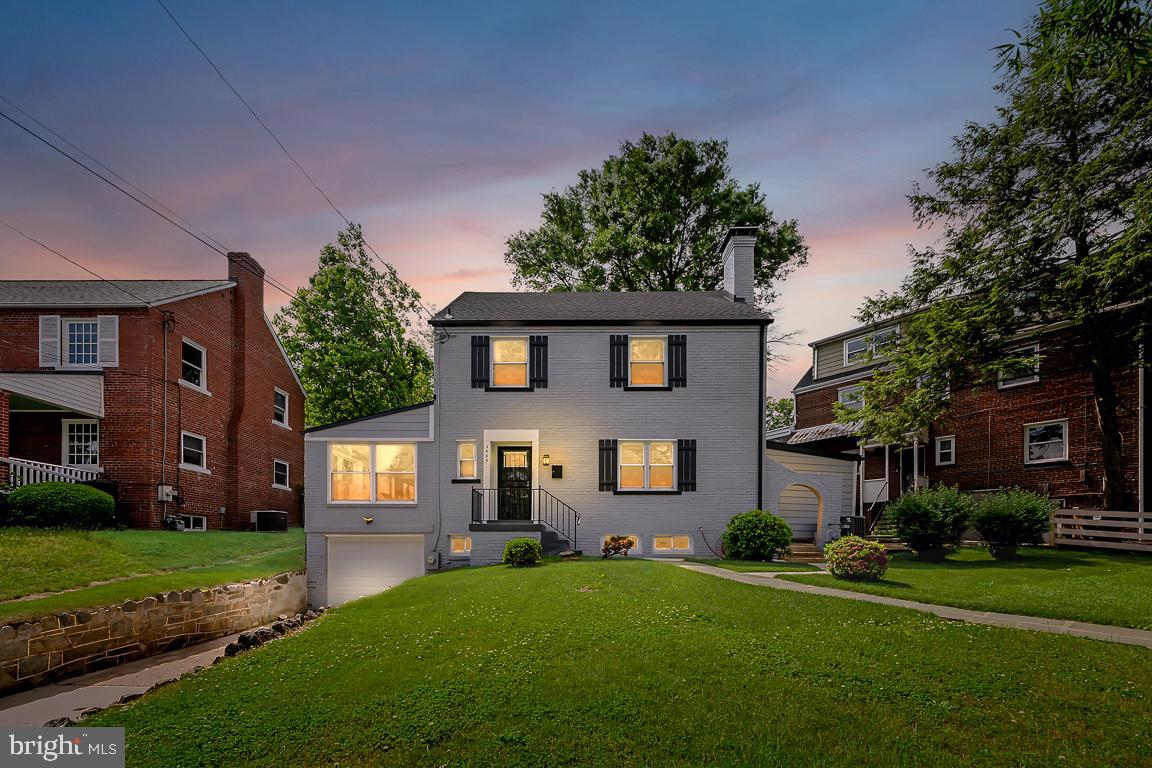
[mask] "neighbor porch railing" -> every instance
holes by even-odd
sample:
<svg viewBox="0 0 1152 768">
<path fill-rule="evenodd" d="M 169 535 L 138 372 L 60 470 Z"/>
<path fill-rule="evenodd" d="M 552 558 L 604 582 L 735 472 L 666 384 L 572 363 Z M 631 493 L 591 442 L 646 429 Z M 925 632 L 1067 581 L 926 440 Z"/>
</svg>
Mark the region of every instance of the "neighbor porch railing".
<svg viewBox="0 0 1152 768">
<path fill-rule="evenodd" d="M 1152 516 L 1138 512 L 1073 509 L 1058 509 L 1053 514 L 1054 544 L 1061 545 L 1126 550 L 1152 553 Z"/>
<path fill-rule="evenodd" d="M 542 488 L 515 488 L 493 489 L 478 488 L 472 490 L 472 511 L 471 518 L 473 523 L 500 522 L 514 522 L 519 521 L 547 526 L 569 542 L 574 547 L 576 543 L 576 529 L 580 522 L 581 514 L 569 505 Z"/>
<path fill-rule="evenodd" d="M 15 488 L 20 486 L 43 482 L 63 482 L 72 483 L 85 482 L 98 479 L 103 471 L 80 467 L 58 465 L 9 457 L 0 457 L 0 463 L 8 466 L 8 484 Z"/>
</svg>

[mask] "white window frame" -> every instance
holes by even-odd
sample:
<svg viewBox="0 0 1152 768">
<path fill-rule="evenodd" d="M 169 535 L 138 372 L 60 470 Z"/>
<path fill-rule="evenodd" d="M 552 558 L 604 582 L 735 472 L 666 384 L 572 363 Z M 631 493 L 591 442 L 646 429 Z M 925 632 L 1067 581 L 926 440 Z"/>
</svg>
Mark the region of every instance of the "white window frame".
<svg viewBox="0 0 1152 768">
<path fill-rule="evenodd" d="M 178 382 L 183 387 L 206 394 L 210 394 L 207 384 L 207 366 L 208 354 L 205 347 L 186 337 L 183 336 L 181 350 L 181 367 Z M 185 344 L 200 350 L 201 356 L 200 376 L 201 382 L 199 386 L 184 379 L 183 372 L 183 367 L 185 364 L 183 350 Z"/>
<path fill-rule="evenodd" d="M 419 442 L 411 440 L 387 441 L 354 441 L 334 440 L 327 443 L 327 504 L 334 506 L 376 506 L 380 507 L 391 506 L 412 507 L 417 505 L 419 500 Z M 411 445 L 413 449 L 413 480 L 415 495 L 411 501 L 376 500 L 377 490 L 376 445 Z M 338 445 L 350 445 L 367 446 L 369 450 L 369 500 L 333 500 L 332 495 L 332 449 Z M 398 474 L 409 474 L 406 472 Z"/>
<path fill-rule="evenodd" d="M 468 534 L 451 534 L 448 536 L 449 542 L 449 556 L 453 558 L 470 558 L 472 550 L 472 537 Z M 458 552 L 454 547 L 454 543 L 458 540 L 463 540 L 466 544 L 466 549 Z"/>
<path fill-rule="evenodd" d="M 100 324 L 98 315 L 90 317 L 61 318 L 60 333 L 61 359 L 60 364 L 61 368 L 72 369 L 90 369 L 103 367 L 99 361 L 99 350 Z M 70 357 L 70 325 L 80 323 L 91 323 L 95 328 L 95 343 L 94 358 L 92 362 L 71 362 Z"/>
<path fill-rule="evenodd" d="M 184 532 L 206 532 L 208 529 L 206 515 L 180 514 L 178 517 L 185 523 Z M 199 521 L 199 527 L 194 527 L 191 521 Z"/>
<path fill-rule="evenodd" d="M 273 476 L 272 488 L 280 490 L 291 490 L 290 465 L 288 461 L 277 459 L 273 459 Z M 277 465 L 284 465 L 285 484 L 276 483 Z"/>
<path fill-rule="evenodd" d="M 455 479 L 468 480 L 475 480 L 479 479 L 479 459 L 477 443 L 475 439 L 456 440 L 456 460 Z M 466 444 L 471 444 L 473 449 L 473 471 L 472 475 L 461 475 L 460 470 L 461 462 L 467 460 L 461 456 L 461 447 Z"/>
<path fill-rule="evenodd" d="M 632 533 L 625 534 L 621 533 L 611 533 L 602 535 L 601 540 L 601 550 L 608 539 L 615 536 L 621 536 L 630 538 L 633 542 L 633 546 L 629 551 L 629 555 L 634 554 L 642 554 L 641 538 L 638 534 Z"/>
<path fill-rule="evenodd" d="M 678 480 L 678 461 L 679 445 L 677 440 L 673 438 L 653 438 L 649 439 L 627 438 L 617 439 L 617 491 L 621 493 L 674 493 L 679 491 Z M 644 445 L 644 486 L 640 488 L 626 488 L 622 486 L 622 475 L 621 468 L 625 466 L 641 466 L 634 464 L 622 464 L 622 452 L 618 447 L 624 443 L 640 443 Z M 651 461 L 650 450 L 651 444 L 656 442 L 670 443 L 672 447 L 672 485 L 667 488 L 652 488 L 650 479 Z M 665 464 L 656 466 L 670 466 Z"/>
<path fill-rule="evenodd" d="M 628 336 L 627 375 L 627 386 L 631 388 L 662 388 L 668 386 L 668 367 L 669 347 L 667 335 L 647 335 L 643 336 Z M 652 364 L 652 361 L 633 361 L 632 357 L 633 343 L 637 341 L 660 341 L 663 349 L 661 362 L 662 372 L 661 382 L 657 384 L 642 384 L 633 382 L 632 375 L 632 367 L 634 362 L 642 364 Z"/>
<path fill-rule="evenodd" d="M 689 534 L 682 533 L 678 534 L 657 534 L 652 537 L 652 554 L 670 553 L 685 554 L 691 554 L 693 551 L 693 537 Z M 673 546 L 666 548 L 661 548 L 657 546 L 657 539 L 666 538 L 670 539 Z M 679 537 L 685 537 L 688 541 L 688 546 L 684 548 L 675 547 L 675 539 Z"/>
<path fill-rule="evenodd" d="M 1026 385 L 1038 382 L 1040 379 L 1040 362 L 1038 358 L 1033 374 L 1018 376 L 1007 379 L 1005 379 L 1003 372 L 998 372 L 997 377 L 997 387 L 1002 390 Z M 1014 356 L 1022 352 L 1030 352 L 1032 356 L 1038 356 L 1040 351 L 1040 346 L 1038 342 L 1033 344 L 1025 345 L 1009 351 Z"/>
<path fill-rule="evenodd" d="M 187 431 L 181 431 L 180 446 L 180 457 L 179 468 L 204 474 L 211 474 L 207 464 L 207 440 L 205 436 L 195 433 Z M 203 464 L 199 465 L 190 463 L 184 460 L 184 441 L 185 437 L 191 437 L 201 441 L 201 453 Z"/>
<path fill-rule="evenodd" d="M 1023 424 L 1024 454 L 1024 465 L 1038 465 L 1068 461 L 1070 453 L 1070 435 L 1068 419 L 1056 419 Z M 1029 429 L 1048 426 L 1058 424 L 1063 427 L 1063 455 L 1055 458 L 1033 460 L 1029 458 L 1029 449 L 1032 444 L 1029 439 Z"/>
<path fill-rule="evenodd" d="M 837 389 L 837 402 L 852 411 L 858 411 L 864 408 L 865 402 L 863 395 L 864 386 L 860 385 L 852 385 L 843 387 Z M 853 400 L 845 400 L 845 394 L 860 393 L 860 397 Z M 853 408 L 852 404 L 857 404 Z"/>
<path fill-rule="evenodd" d="M 274 387 L 273 404 L 273 410 L 272 423 L 283 428 L 290 428 L 290 420 L 289 413 L 290 397 L 289 393 L 277 387 Z M 276 419 L 276 393 L 284 396 L 284 417 L 283 421 Z"/>
<path fill-rule="evenodd" d="M 61 466 L 67 466 L 102 471 L 100 448 L 100 423 L 98 419 L 61 419 Z M 96 460 L 95 464 L 74 464 L 69 461 L 70 451 L 69 427 L 76 424 L 88 424 L 95 425 L 97 447 Z"/>
<path fill-rule="evenodd" d="M 877 337 L 890 334 L 894 336 L 898 334 L 899 330 L 897 326 L 883 327 L 869 333 L 845 339 L 842 345 L 843 351 L 843 367 L 849 367 L 864 364 L 884 356 L 877 354 Z M 849 345 L 863 341 L 862 348 L 849 351 Z M 863 353 L 863 359 L 854 360 L 849 356 L 858 355 Z"/>
<path fill-rule="evenodd" d="M 508 336 L 501 335 L 499 336 L 491 336 L 489 342 L 490 347 L 489 386 L 498 389 L 523 389 L 530 387 L 530 363 L 531 345 L 529 336 L 512 335 Z M 523 363 L 498 363 L 495 358 L 495 345 L 496 341 L 524 341 L 525 358 Z M 524 383 L 511 385 L 496 384 L 496 372 L 497 366 L 523 366 L 524 374 Z"/>
<path fill-rule="evenodd" d="M 955 435 L 940 436 L 935 438 L 935 466 L 950 466 L 956 464 L 956 440 Z M 944 441 L 949 441 L 950 445 L 948 451 L 951 457 L 948 461 L 941 460 L 941 446 Z"/>
</svg>

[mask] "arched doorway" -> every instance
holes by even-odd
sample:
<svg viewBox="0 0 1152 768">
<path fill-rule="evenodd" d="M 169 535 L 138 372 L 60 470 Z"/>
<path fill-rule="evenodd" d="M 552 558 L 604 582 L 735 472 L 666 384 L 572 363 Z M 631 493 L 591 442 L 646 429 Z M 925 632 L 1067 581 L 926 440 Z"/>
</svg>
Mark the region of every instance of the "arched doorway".
<svg viewBox="0 0 1152 768">
<path fill-rule="evenodd" d="M 802 484 L 790 484 L 781 491 L 779 498 L 779 515 L 785 519 L 792 528 L 794 541 L 823 544 L 823 498 L 819 491 L 810 486 Z"/>
</svg>

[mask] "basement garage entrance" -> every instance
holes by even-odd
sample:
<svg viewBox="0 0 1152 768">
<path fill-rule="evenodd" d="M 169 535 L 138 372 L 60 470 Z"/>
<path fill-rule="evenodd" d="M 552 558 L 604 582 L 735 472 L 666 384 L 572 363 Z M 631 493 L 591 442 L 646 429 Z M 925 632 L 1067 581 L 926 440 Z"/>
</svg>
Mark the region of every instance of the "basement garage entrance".
<svg viewBox="0 0 1152 768">
<path fill-rule="evenodd" d="M 424 536 L 419 534 L 389 534 L 385 535 L 328 535 L 327 540 L 327 604 L 334 606 L 363 597 L 379 593 L 408 579 L 424 575 Z"/>
</svg>

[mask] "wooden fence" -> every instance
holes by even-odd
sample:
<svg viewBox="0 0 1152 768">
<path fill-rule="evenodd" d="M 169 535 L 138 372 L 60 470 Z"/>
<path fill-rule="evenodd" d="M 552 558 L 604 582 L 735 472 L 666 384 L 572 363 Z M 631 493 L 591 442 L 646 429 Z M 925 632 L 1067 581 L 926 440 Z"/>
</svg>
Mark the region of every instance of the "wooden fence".
<svg viewBox="0 0 1152 768">
<path fill-rule="evenodd" d="M 1059 509 L 1054 514 L 1054 544 L 1059 545 L 1115 549 L 1152 553 L 1152 514 L 1134 512 L 1071 509 Z"/>
</svg>

